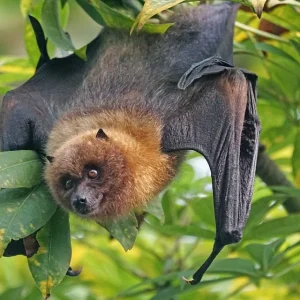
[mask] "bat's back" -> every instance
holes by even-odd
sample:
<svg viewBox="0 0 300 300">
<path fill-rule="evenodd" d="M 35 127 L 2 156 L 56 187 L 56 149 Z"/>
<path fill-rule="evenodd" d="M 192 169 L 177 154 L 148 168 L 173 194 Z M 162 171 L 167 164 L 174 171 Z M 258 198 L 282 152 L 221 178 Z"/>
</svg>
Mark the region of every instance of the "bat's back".
<svg viewBox="0 0 300 300">
<path fill-rule="evenodd" d="M 193 64 L 215 55 L 219 55 L 227 61 L 232 62 L 232 50 L 233 28 L 235 17 L 236 5 L 225 3 L 220 5 L 212 6 L 203 5 L 192 9 L 186 10 L 174 16 L 175 25 L 163 35 L 155 35 L 139 34 L 130 37 L 128 33 L 112 30 L 105 30 L 89 48 L 89 61 L 85 68 L 85 77 L 79 88 L 74 102 L 74 106 L 87 106 L 130 107 L 138 104 L 151 110 L 155 110 L 161 115 L 169 114 L 177 110 L 182 103 L 184 94 L 176 87 L 180 78 Z"/>
</svg>

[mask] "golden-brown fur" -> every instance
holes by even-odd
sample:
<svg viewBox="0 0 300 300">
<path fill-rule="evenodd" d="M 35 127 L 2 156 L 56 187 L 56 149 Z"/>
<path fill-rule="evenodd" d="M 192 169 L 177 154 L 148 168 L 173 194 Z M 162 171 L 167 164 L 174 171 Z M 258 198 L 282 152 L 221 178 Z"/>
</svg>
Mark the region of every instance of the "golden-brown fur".
<svg viewBox="0 0 300 300">
<path fill-rule="evenodd" d="M 99 164 L 103 166 L 103 182 L 97 187 L 105 196 L 105 201 L 101 202 L 100 207 L 87 217 L 95 219 L 118 216 L 122 215 L 136 208 L 143 206 L 165 187 L 168 182 L 174 177 L 178 163 L 178 157 L 174 155 L 169 155 L 161 152 L 161 125 L 159 121 L 148 113 L 118 111 L 90 111 L 69 114 L 57 123 L 50 135 L 46 151 L 48 155 L 54 157 L 54 161 L 46 166 L 45 173 L 45 178 L 57 202 L 67 210 L 71 210 L 69 200 L 59 181 L 66 173 L 81 179 L 83 166 Z M 101 127 L 109 139 L 97 139 L 96 135 Z"/>
</svg>

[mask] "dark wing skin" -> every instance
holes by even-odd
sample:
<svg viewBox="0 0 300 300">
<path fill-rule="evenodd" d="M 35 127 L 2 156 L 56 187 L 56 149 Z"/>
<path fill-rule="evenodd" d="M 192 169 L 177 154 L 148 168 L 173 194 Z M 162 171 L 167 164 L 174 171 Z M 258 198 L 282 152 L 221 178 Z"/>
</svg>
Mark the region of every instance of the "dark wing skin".
<svg viewBox="0 0 300 300">
<path fill-rule="evenodd" d="M 63 59 L 54 59 L 45 64 L 40 67 L 32 78 L 20 87 L 6 94 L 3 100 L 1 112 L 1 147 L 2 151 L 17 150 L 35 150 L 41 154 L 43 153 L 45 144 L 50 130 L 55 120 L 59 114 L 60 104 L 69 102 L 83 76 L 82 71 L 84 62 L 75 56 L 71 56 Z"/>
<path fill-rule="evenodd" d="M 209 258 L 193 276 L 193 280 L 187 282 L 191 284 L 196 284 L 201 281 L 203 274 L 217 255 L 225 245 L 239 242 L 249 213 L 255 175 L 260 127 L 256 111 L 256 75 L 235 68 L 218 57 L 213 57 L 192 66 L 183 76 L 177 85 L 181 89 L 190 89 L 194 96 L 189 105 L 177 115 L 172 116 L 165 127 L 162 143 L 163 150 L 167 152 L 188 149 L 196 150 L 204 155 L 208 162 L 211 170 L 213 184 L 216 230 L 216 236 L 213 250 Z"/>
</svg>

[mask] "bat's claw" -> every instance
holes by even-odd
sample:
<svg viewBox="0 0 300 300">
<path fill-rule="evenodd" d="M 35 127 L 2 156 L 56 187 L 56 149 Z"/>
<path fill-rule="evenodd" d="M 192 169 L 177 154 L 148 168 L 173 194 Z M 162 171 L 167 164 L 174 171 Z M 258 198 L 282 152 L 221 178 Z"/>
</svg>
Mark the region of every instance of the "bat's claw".
<svg viewBox="0 0 300 300">
<path fill-rule="evenodd" d="M 194 279 L 190 280 L 189 280 L 182 276 L 182 278 L 185 282 L 187 284 L 191 285 L 195 285 L 199 283 L 200 282 Z"/>
<path fill-rule="evenodd" d="M 66 275 L 74 277 L 75 276 L 81 275 L 80 274 L 82 270 L 82 268 L 81 268 L 77 270 L 73 270 L 70 266 L 66 274 Z"/>
<path fill-rule="evenodd" d="M 186 279 L 183 275 L 182 278 L 185 282 L 185 283 L 190 284 L 190 280 Z"/>
</svg>

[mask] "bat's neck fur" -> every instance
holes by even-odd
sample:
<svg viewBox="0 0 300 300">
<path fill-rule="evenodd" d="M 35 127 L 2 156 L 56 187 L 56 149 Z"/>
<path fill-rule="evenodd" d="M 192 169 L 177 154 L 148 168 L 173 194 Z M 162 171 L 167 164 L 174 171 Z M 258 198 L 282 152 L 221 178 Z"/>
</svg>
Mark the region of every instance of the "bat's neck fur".
<svg viewBox="0 0 300 300">
<path fill-rule="evenodd" d="M 127 167 L 125 171 L 127 172 L 129 178 L 133 178 L 133 186 L 128 194 L 129 202 L 126 208 L 118 207 L 119 212 L 114 212 L 120 215 L 131 209 L 143 205 L 164 188 L 169 181 L 174 177 L 178 163 L 178 157 L 174 155 L 169 155 L 161 152 L 161 125 L 159 121 L 150 114 L 137 112 L 120 111 L 105 110 L 107 111 L 89 111 L 70 114 L 58 121 L 54 127 L 50 135 L 47 147 L 47 154 L 55 158 L 59 153 L 61 148 L 72 148 L 72 143 L 85 140 L 85 137 L 91 135 L 96 136 L 97 132 L 100 128 L 106 133 L 113 148 L 117 147 L 125 158 Z M 118 180 L 118 178 L 111 178 L 112 182 Z M 124 204 L 127 199 L 123 199 Z"/>
</svg>

